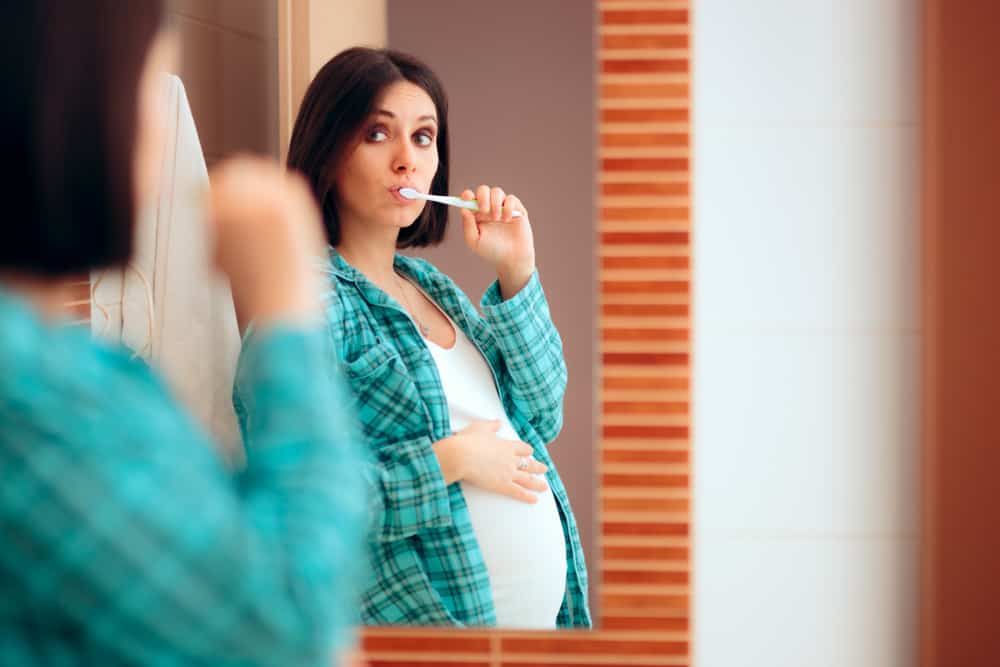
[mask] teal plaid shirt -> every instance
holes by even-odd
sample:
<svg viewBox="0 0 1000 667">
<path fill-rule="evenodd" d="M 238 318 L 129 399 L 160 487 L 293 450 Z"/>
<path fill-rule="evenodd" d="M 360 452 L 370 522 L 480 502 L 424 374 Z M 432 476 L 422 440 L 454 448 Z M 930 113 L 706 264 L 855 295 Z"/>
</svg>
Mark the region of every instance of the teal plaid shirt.
<svg viewBox="0 0 1000 667">
<path fill-rule="evenodd" d="M 367 468 L 372 488 L 374 527 L 370 536 L 375 577 L 363 594 L 362 617 L 367 624 L 434 624 L 488 626 L 496 623 L 488 574 L 459 484 L 446 485 L 431 444 L 452 434 L 447 402 L 434 361 L 418 331 L 401 306 L 333 251 L 329 268 L 331 283 L 327 314 L 334 346 L 353 396 L 352 405 L 359 415 L 365 440 L 376 462 Z M 534 447 L 534 456 L 549 467 L 547 479 L 559 507 L 565 537 L 568 567 L 565 598 L 556 623 L 561 627 L 591 627 L 587 598 L 587 572 L 577 528 L 567 494 L 546 448 L 561 430 L 563 400 L 567 377 L 560 337 L 553 324 L 537 272 L 517 295 L 503 302 L 497 282 L 484 293 L 481 315 L 455 283 L 425 260 L 396 255 L 394 268 L 421 286 L 481 351 L 493 372 L 505 410 L 520 438 Z"/>
<path fill-rule="evenodd" d="M 212 443 L 173 400 L 154 372 L 124 351 L 99 344 L 80 328 L 44 324 L 26 304 L 0 291 L 0 665 L 327 665 L 357 614 L 359 563 L 364 561 L 364 519 L 367 508 L 357 470 L 360 448 L 346 437 L 339 388 L 329 379 L 326 336 L 319 332 L 274 329 L 248 340 L 240 361 L 238 384 L 255 417 L 246 423 L 246 467 L 237 474 L 225 468 Z"/>
</svg>

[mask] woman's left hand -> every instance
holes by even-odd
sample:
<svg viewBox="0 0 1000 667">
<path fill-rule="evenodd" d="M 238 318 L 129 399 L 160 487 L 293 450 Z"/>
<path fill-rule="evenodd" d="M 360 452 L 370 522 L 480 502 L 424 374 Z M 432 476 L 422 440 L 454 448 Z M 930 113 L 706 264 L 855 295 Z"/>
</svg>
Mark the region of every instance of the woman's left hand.
<svg viewBox="0 0 1000 667">
<path fill-rule="evenodd" d="M 530 278 L 535 268 L 535 253 L 532 232 L 527 211 L 516 196 L 507 194 L 500 188 L 480 185 L 474 194 L 471 190 L 465 190 L 460 197 L 466 200 L 476 200 L 480 211 L 461 210 L 465 242 L 474 252 L 494 266 L 500 278 L 501 286 L 506 298 L 519 291 Z M 520 217 L 513 217 L 513 211 L 520 211 Z"/>
</svg>

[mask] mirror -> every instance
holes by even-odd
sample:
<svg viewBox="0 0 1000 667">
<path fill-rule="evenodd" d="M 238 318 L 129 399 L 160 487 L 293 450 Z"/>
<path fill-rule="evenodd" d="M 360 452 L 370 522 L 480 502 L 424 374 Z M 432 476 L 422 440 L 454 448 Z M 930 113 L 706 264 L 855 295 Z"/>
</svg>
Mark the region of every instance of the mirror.
<svg viewBox="0 0 1000 667">
<path fill-rule="evenodd" d="M 530 210 L 539 270 L 554 324 L 561 334 L 568 377 L 562 427 L 550 453 L 572 506 L 589 572 L 588 602 L 595 628 L 660 630 L 676 634 L 687 617 L 688 509 L 688 226 L 686 64 L 649 73 L 633 65 L 628 21 L 614 20 L 598 32 L 598 16 L 590 3 L 509 3 L 499 17 L 492 3 L 387 1 L 381 18 L 356 10 L 355 27 L 374 19 L 385 25 L 385 44 L 423 59 L 441 79 L 448 95 L 451 139 L 451 193 L 485 182 L 517 194 Z M 295 57 L 282 61 L 281 41 L 333 24 L 326 4 L 283 2 L 255 4 L 250 17 L 231 18 L 232 3 L 179 3 L 176 12 L 184 43 L 184 78 L 208 163 L 237 147 L 283 153 L 282 136 L 287 137 L 294 116 L 286 109 L 289 89 L 301 95 L 312 76 L 338 48 L 311 63 L 307 77 Z M 449 238 L 439 247 L 405 253 L 426 258 L 454 280 L 475 304 L 495 274 L 464 245 L 457 215 L 451 215 Z M 653 31 L 666 48 L 684 52 L 687 27 L 685 23 Z M 279 110 L 228 126 L 245 104 Z M 559 49 L 552 49 L 552 26 L 560 26 Z M 226 99 L 210 102 L 228 81 Z M 272 68 L 277 69 L 278 86 L 271 87 Z M 527 629 L 515 621 L 499 628 Z M 497 520 L 500 530 L 518 530 Z M 229 140 L 213 143 L 213 132 Z M 604 59 L 598 80 L 597 56 Z M 265 18 L 273 8 L 278 21 Z M 409 539 L 425 547 L 417 534 Z"/>
<path fill-rule="evenodd" d="M 597 609 L 596 477 L 596 296 L 595 219 L 594 12 L 587 4 L 511 5 L 498 22 L 490 5 L 388 2 L 385 8 L 388 46 L 423 59 L 441 80 L 449 99 L 451 194 L 486 183 L 505 188 L 530 208 L 539 273 L 555 327 L 560 331 L 568 377 L 558 438 L 549 444 L 557 472 L 549 473 L 559 488 L 545 492 L 554 500 L 538 530 L 558 531 L 559 545 L 542 535 L 521 534 L 524 545 L 512 554 L 510 537 L 539 523 L 515 512 L 504 518 L 503 504 L 489 498 L 473 507 L 477 489 L 465 487 L 458 501 L 452 489 L 451 510 L 479 518 L 463 529 L 462 541 L 476 543 L 464 557 L 467 567 L 492 587 L 463 608 L 447 608 L 449 620 L 466 625 L 492 624 L 495 615 L 498 627 L 556 628 L 556 621 L 528 621 L 533 606 L 529 591 L 518 587 L 534 563 L 559 561 L 577 589 L 576 609 L 563 586 L 556 599 L 567 627 L 590 627 L 588 606 Z M 172 8 L 181 40 L 181 71 L 207 164 L 240 149 L 276 154 L 278 130 L 277 72 L 281 3 L 265 1 L 238 5 L 222 2 L 179 2 Z M 453 211 L 446 241 L 436 248 L 405 253 L 430 260 L 475 302 L 497 275 L 494 269 L 471 253 L 462 239 L 460 217 Z M 554 54 L 547 30 L 525 27 L 561 24 L 572 37 Z M 440 602 L 452 584 L 438 573 L 429 591 L 443 607 L 456 604 L 455 598 Z M 432 548 L 433 538 L 430 529 L 407 538 L 421 549 Z M 507 608 L 491 611 L 507 585 Z M 491 37 L 477 36 L 484 21 L 492 21 Z M 534 545 L 543 556 L 532 559 L 524 551 Z M 586 589 L 584 557 L 593 574 Z M 310 21 L 324 20 L 318 9 L 307 14 Z M 539 582 L 553 578 L 543 571 L 534 576 Z M 509 49 L 514 34 L 518 49 Z M 497 539 L 487 548 L 491 532 Z"/>
</svg>

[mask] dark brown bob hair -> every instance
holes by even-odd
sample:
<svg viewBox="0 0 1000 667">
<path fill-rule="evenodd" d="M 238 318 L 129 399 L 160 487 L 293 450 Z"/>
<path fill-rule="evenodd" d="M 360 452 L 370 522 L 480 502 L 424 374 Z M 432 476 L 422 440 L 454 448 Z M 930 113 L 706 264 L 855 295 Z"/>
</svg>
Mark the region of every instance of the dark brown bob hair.
<svg viewBox="0 0 1000 667">
<path fill-rule="evenodd" d="M 0 41 L 0 86 L 4 91 L 0 109 L 0 141 L 7 166 L 0 187 L 7 210 L 0 252 L 0 271 L 24 272 L 44 277 L 57 278 L 123 263 L 131 257 L 135 215 L 134 168 L 140 78 L 149 48 L 163 21 L 164 8 L 161 0 L 19 0 L 0 3 L 0 25 L 9 26 L 5 38 Z"/>
</svg>

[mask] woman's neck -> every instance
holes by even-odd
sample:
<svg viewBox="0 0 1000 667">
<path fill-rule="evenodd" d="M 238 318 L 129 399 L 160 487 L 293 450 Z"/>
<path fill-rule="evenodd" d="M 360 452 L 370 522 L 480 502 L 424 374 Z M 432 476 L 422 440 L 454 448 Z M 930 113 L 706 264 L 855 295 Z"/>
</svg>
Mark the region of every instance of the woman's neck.
<svg viewBox="0 0 1000 667">
<path fill-rule="evenodd" d="M 65 279 L 42 278 L 24 273 L 0 273 L 0 285 L 27 301 L 31 305 L 47 320 L 58 320 L 67 314 L 67 304 L 72 298 L 72 281 Z"/>
<path fill-rule="evenodd" d="M 345 260 L 368 278 L 371 282 L 385 290 L 394 280 L 394 262 L 398 233 L 396 229 L 384 230 L 392 234 L 367 234 L 351 233 L 346 225 L 341 227 L 341 239 L 336 248 L 338 252 Z"/>
</svg>

